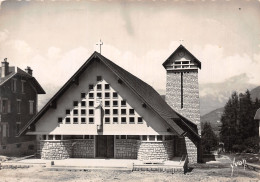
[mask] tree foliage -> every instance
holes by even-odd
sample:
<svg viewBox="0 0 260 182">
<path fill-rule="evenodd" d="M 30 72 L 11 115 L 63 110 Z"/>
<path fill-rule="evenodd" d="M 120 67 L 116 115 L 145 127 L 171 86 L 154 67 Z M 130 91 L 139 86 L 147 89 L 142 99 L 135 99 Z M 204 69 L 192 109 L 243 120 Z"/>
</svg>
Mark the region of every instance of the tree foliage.
<svg viewBox="0 0 260 182">
<path fill-rule="evenodd" d="M 246 139 L 253 138 L 258 135 L 257 128 L 257 123 L 254 119 L 254 114 L 255 116 L 256 111 L 260 106 L 258 98 L 254 103 L 252 100 L 248 89 L 244 94 L 240 93 L 238 96 L 237 92 L 233 92 L 231 96 L 225 106 L 224 111 L 221 118 L 222 126 L 220 132 L 220 140 L 224 143 L 226 151 L 233 151 L 233 149 L 236 151 L 240 149 L 242 150 L 246 147 L 251 147 L 251 143 Z"/>
<path fill-rule="evenodd" d="M 217 148 L 218 144 L 218 139 L 216 135 L 212 129 L 211 125 L 207 122 L 202 126 L 202 128 L 201 143 L 203 151 L 203 152 L 208 153 L 210 153 L 210 151 Z"/>
</svg>

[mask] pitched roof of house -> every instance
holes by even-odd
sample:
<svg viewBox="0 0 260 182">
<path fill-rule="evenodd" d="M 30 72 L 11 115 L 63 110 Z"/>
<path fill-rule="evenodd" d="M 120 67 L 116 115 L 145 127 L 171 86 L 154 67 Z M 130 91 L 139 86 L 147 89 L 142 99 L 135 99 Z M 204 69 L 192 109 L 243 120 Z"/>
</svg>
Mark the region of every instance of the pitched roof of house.
<svg viewBox="0 0 260 182">
<path fill-rule="evenodd" d="M 256 120 L 260 120 L 260 107 L 256 112 L 254 119 Z"/>
<path fill-rule="evenodd" d="M 102 62 L 113 72 L 117 75 L 119 79 L 131 89 L 143 102 L 143 103 L 149 107 L 163 119 L 169 126 L 173 130 L 177 132 L 177 134 L 182 135 L 188 132 L 195 136 L 199 139 L 199 135 L 197 133 L 197 126 L 193 123 L 187 119 L 181 116 L 170 107 L 152 87 L 146 83 L 114 63 L 100 54 L 95 51 L 90 57 L 81 67 L 50 100 L 35 117 L 33 117 L 21 131 L 19 135 L 23 134 L 30 125 L 38 121 L 42 115 L 46 112 L 51 105 L 55 103 L 58 98 L 68 89 L 70 85 L 77 81 L 77 80 L 87 67 L 92 61 L 96 61 L 98 60 Z"/>
<path fill-rule="evenodd" d="M 201 70 L 201 62 L 191 53 L 182 45 L 180 45 L 166 60 L 163 64 L 164 68 L 165 66 L 170 59 L 179 52 L 182 51 L 184 51 L 189 54 L 192 58 L 198 65 L 198 66 Z"/>
<path fill-rule="evenodd" d="M 41 86 L 35 78 L 18 67 L 11 66 L 10 68 L 9 66 L 9 71 L 7 75 L 6 76 L 2 78 L 1 76 L 0 81 L 0 87 L 10 79 L 16 76 L 16 75 L 20 75 L 24 77 L 28 80 L 31 81 L 31 82 L 35 88 L 38 94 L 45 94 L 45 92 Z M 0 76 L 2 71 L 1 68 L 0 66 L 0 68 Z"/>
</svg>

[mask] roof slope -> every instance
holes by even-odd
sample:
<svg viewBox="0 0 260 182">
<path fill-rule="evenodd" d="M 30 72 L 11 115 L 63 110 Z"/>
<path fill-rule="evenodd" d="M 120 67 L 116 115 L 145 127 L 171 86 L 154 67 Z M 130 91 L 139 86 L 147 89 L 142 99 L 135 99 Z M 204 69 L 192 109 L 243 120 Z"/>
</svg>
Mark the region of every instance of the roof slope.
<svg viewBox="0 0 260 182">
<path fill-rule="evenodd" d="M 91 56 L 83 65 L 70 79 L 53 97 L 43 108 L 21 131 L 19 135 L 25 132 L 26 128 L 31 124 L 37 121 L 47 110 L 53 102 L 61 96 L 70 85 L 72 83 L 75 81 L 91 62 L 97 59 L 101 61 L 117 75 L 119 79 L 121 79 L 133 92 L 137 94 L 140 99 L 149 107 L 155 112 L 175 131 L 180 135 L 182 135 L 187 132 L 191 132 L 199 138 L 197 134 L 197 128 L 195 124 L 189 121 L 185 118 L 178 115 L 161 97 L 152 87 L 138 78 L 114 63 L 100 54 L 95 51 Z M 181 124 L 177 124 L 175 121 L 181 122 Z"/>
<path fill-rule="evenodd" d="M 8 75 L 4 76 L 6 77 L 0 78 L 0 87 L 6 82 L 10 79 L 14 77 L 16 75 L 20 75 L 24 77 L 26 77 L 27 80 L 31 81 L 31 82 L 36 89 L 37 93 L 40 94 L 45 94 L 45 92 L 41 86 L 35 78 L 18 67 L 16 69 L 13 65 L 12 67 L 9 67 L 9 71 Z M 1 74 L 1 68 L 0 70 L 0 76 Z"/>
<path fill-rule="evenodd" d="M 170 59 L 170 58 L 180 51 L 182 50 L 188 53 L 194 60 L 198 65 L 198 66 L 201 70 L 201 62 L 191 53 L 182 45 L 180 45 L 166 60 L 163 64 L 164 68 L 166 64 Z"/>
</svg>

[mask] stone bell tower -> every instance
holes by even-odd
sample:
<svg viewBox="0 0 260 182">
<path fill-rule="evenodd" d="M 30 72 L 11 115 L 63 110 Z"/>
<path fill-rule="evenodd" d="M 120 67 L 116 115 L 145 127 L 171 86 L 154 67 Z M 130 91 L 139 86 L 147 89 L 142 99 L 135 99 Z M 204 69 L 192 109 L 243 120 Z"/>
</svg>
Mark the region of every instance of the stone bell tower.
<svg viewBox="0 0 260 182">
<path fill-rule="evenodd" d="M 176 111 L 197 125 L 199 134 L 201 133 L 200 118 L 200 106 L 199 97 L 198 74 L 198 69 L 201 69 L 201 62 L 195 57 L 181 44 L 170 56 L 163 64 L 163 65 L 167 72 L 166 89 L 166 102 Z"/>
</svg>

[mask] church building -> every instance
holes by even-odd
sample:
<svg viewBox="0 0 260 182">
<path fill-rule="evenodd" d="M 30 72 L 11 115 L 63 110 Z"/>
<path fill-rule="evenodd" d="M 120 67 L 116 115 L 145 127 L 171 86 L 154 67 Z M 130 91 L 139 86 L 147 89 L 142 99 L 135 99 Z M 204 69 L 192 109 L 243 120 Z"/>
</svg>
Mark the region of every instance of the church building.
<svg viewBox="0 0 260 182">
<path fill-rule="evenodd" d="M 199 102 L 198 71 L 201 67 L 200 61 L 193 56 L 184 46 L 180 45 L 163 64 L 167 74 L 166 93 L 165 100 L 149 85 L 143 81 L 117 65 L 99 53 L 94 52 L 89 58 L 53 97 L 49 101 L 25 126 L 18 135 L 36 135 L 38 144 L 38 154 L 41 158 L 46 159 L 85 158 L 110 158 L 127 159 L 150 160 L 170 160 L 178 156 L 183 158 L 187 157 L 190 163 L 195 163 L 199 161 L 200 141 L 200 119 Z"/>
</svg>

